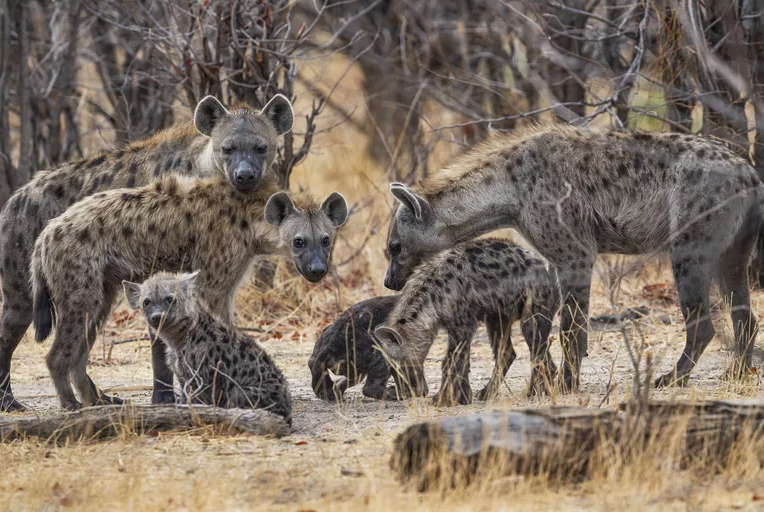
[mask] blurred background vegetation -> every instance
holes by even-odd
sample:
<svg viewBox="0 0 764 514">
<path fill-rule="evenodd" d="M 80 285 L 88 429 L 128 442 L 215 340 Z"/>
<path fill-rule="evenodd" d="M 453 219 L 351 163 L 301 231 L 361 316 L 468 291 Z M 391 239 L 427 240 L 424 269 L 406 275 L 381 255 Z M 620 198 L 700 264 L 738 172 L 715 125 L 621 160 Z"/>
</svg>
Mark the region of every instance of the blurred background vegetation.
<svg viewBox="0 0 764 514">
<path fill-rule="evenodd" d="M 322 135 L 342 124 L 365 136 L 355 147 L 389 178 L 409 182 L 428 173 L 448 156 L 496 131 L 507 131 L 533 120 L 554 119 L 574 124 L 601 123 L 618 126 L 700 133 L 723 141 L 750 159 L 764 177 L 764 0 L 95 0 L 0 0 L 0 205 L 36 172 L 97 150 L 147 136 L 181 118 L 188 118 L 197 100 L 210 93 L 229 103 L 244 101 L 259 107 L 276 92 L 294 99 L 301 122 L 283 142 L 276 169 L 286 187 L 293 169 L 309 154 Z"/>
</svg>

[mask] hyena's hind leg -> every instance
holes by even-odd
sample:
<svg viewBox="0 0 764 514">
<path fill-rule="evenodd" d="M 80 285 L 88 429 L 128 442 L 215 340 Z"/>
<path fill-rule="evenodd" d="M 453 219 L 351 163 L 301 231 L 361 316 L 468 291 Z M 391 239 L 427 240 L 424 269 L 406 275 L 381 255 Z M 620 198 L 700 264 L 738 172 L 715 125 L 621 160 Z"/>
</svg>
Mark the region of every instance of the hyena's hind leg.
<svg viewBox="0 0 764 514">
<path fill-rule="evenodd" d="M 489 339 L 492 349 L 495 363 L 493 371 L 489 381 L 484 388 L 479 391 L 476 397 L 477 401 L 486 401 L 495 398 L 502 384 L 509 369 L 516 358 L 516 353 L 513 347 L 510 335 L 511 326 L 514 320 L 508 315 L 497 314 L 493 316 L 487 316 L 485 321 Z"/>
<path fill-rule="evenodd" d="M 748 267 L 751 254 L 756 243 L 758 223 L 749 223 L 730 248 L 725 251 L 720 260 L 718 268 L 718 283 L 725 302 L 730 309 L 736 343 L 735 350 L 735 360 L 725 374 L 728 379 L 740 379 L 752 369 L 753 352 L 758 329 L 757 321 L 751 309 L 748 281 Z"/>
<path fill-rule="evenodd" d="M 685 385 L 690 373 L 715 334 L 715 330 L 711 321 L 709 296 L 712 277 L 718 265 L 718 256 L 712 257 L 701 249 L 689 245 L 675 247 L 671 252 L 672 269 L 678 293 L 680 305 L 685 322 L 686 342 L 684 350 L 673 370 L 656 379 L 655 388 L 673 385 Z"/>
<path fill-rule="evenodd" d="M 78 410 L 83 406 L 76 398 L 72 387 L 71 378 L 76 366 L 80 362 L 81 356 L 84 352 L 86 360 L 88 345 L 85 336 L 87 329 L 87 316 L 83 312 L 71 313 L 63 306 L 58 312 L 58 320 L 53 343 L 46 357 L 46 362 L 59 398 L 61 407 L 66 410 Z M 91 331 L 96 329 L 92 326 Z"/>
<path fill-rule="evenodd" d="M 86 318 L 83 322 L 80 338 L 81 344 L 87 344 L 73 358 L 72 381 L 79 394 L 84 405 L 88 406 L 97 405 L 120 404 L 124 403 L 121 399 L 105 395 L 96 385 L 87 373 L 87 364 L 89 355 L 96 338 L 99 329 L 110 312 L 118 291 L 118 287 L 106 286 L 102 297 L 98 303 L 98 308 L 89 309 L 80 311 L 86 313 Z"/>
<path fill-rule="evenodd" d="M 28 273 L 23 274 L 27 281 L 22 281 L 22 277 L 9 276 L 4 273 L 2 282 L 3 297 L 2 314 L 0 314 L 0 412 L 22 411 L 27 409 L 13 397 L 11 385 L 11 376 L 10 372 L 12 356 L 32 321 L 33 301 L 28 287 L 21 287 L 29 282 Z"/>
</svg>

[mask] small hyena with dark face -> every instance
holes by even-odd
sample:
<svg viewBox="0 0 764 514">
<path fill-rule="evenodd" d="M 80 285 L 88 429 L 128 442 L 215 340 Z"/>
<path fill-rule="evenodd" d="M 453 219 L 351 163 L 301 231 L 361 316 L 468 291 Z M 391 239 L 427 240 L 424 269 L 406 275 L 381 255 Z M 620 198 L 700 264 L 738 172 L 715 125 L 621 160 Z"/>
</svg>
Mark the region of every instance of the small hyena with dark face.
<svg viewBox="0 0 764 514">
<path fill-rule="evenodd" d="M 316 342 L 308 364 L 312 377 L 312 387 L 317 397 L 327 400 L 339 400 L 346 389 L 366 380 L 362 391 L 365 396 L 378 399 L 396 398 L 395 391 L 386 386 L 392 373 L 385 358 L 374 346 L 373 332 L 376 327 L 383 323 L 396 304 L 397 296 L 383 296 L 365 300 L 354 305 L 341 314 L 335 322 L 324 329 Z M 335 384 L 329 375 L 328 370 L 342 376 Z"/>
<path fill-rule="evenodd" d="M 494 396 L 516 356 L 508 335 L 513 321 L 521 320 L 523 335 L 531 350 L 532 364 L 530 395 L 547 389 L 556 370 L 548 350 L 548 340 L 553 318 L 560 304 L 558 285 L 554 273 L 548 271 L 543 260 L 505 240 L 485 239 L 460 244 L 439 254 L 417 267 L 405 286 L 395 307 L 384 325 L 377 327 L 375 334 L 387 355 L 404 368 L 417 369 L 421 376 L 425 358 L 440 326 L 448 331 L 448 351 L 442 365 L 442 386 L 434 401 L 441 404 L 469 404 L 473 398 L 469 380 L 469 358 L 470 344 L 480 320 L 487 318 L 496 364 L 488 385 L 478 394 L 478 399 L 487 400 Z"/>
<path fill-rule="evenodd" d="M 38 172 L 30 182 L 15 192 L 0 212 L 0 276 L 2 280 L 3 304 L 0 319 L 0 410 L 23 410 L 23 406 L 13 398 L 10 381 L 10 364 L 13 353 L 32 321 L 32 304 L 29 269 L 35 241 L 48 221 L 60 215 L 70 206 L 78 201 L 101 191 L 142 186 L 171 173 L 200 177 L 217 176 L 226 178 L 234 188 L 244 192 L 257 188 L 265 175 L 269 174 L 277 152 L 278 136 L 291 129 L 294 118 L 290 102 L 283 96 L 277 95 L 260 111 L 245 104 L 235 105 L 229 112 L 215 97 L 207 96 L 197 105 L 193 122 L 181 122 L 144 140 L 134 142 L 122 148 L 63 164 L 52 170 Z"/>
<path fill-rule="evenodd" d="M 73 381 L 86 405 L 115 400 L 102 395 L 86 374 L 87 357 L 97 331 L 110 312 L 123 280 L 143 279 L 158 271 L 201 270 L 197 283 L 199 296 L 222 321 L 232 327 L 235 292 L 257 255 L 288 254 L 305 277 L 314 283 L 327 273 L 337 228 L 347 219 L 347 205 L 341 194 L 333 193 L 320 205 L 307 194 L 297 195 L 293 202 L 289 195 L 279 191 L 274 178 L 268 176 L 256 191 L 244 193 L 235 189 L 223 178 L 197 180 L 169 177 L 150 186 L 99 193 L 77 204 L 49 223 L 38 239 L 33 256 L 32 284 L 35 301 L 34 322 L 37 340 L 42 341 L 49 335 L 55 318 L 58 326 L 47 362 L 64 408 L 79 408 L 69 381 Z M 153 364 L 160 366 L 164 363 L 156 359 Z"/>
<path fill-rule="evenodd" d="M 712 283 L 716 283 L 730 308 L 736 342 L 736 359 L 728 374 L 734 378 L 750 370 L 757 325 L 750 307 L 747 269 L 763 217 L 764 187 L 750 164 L 716 142 L 689 135 L 553 125 L 536 127 L 510 135 L 491 138 L 415 188 L 393 183 L 390 190 L 401 203 L 391 222 L 388 240 L 390 259 L 385 285 L 399 291 L 419 261 L 460 242 L 500 228 L 514 228 L 549 261 L 557 273 L 562 295 L 561 340 L 563 345 L 562 388 L 577 390 L 581 361 L 588 351 L 587 325 L 592 271 L 598 254 L 669 254 L 686 327 L 686 346 L 674 369 L 657 380 L 658 387 L 685 381 L 715 333 L 709 314 L 709 294 Z"/>
<path fill-rule="evenodd" d="M 159 337 L 167 346 L 167 359 L 189 403 L 199 403 L 227 408 L 262 408 L 285 417 L 291 426 L 292 402 L 285 378 L 267 353 L 246 335 L 238 334 L 212 314 L 195 293 L 196 280 L 199 272 L 188 274 L 156 274 L 142 284 L 122 281 L 128 302 L 132 308 L 142 310 L 153 337 Z"/>
</svg>

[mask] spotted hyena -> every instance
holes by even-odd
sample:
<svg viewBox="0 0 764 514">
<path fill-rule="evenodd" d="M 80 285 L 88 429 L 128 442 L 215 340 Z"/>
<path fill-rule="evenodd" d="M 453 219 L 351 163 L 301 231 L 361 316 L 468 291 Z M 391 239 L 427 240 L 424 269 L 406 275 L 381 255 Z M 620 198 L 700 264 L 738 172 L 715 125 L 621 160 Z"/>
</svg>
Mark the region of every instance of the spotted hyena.
<svg viewBox="0 0 764 514">
<path fill-rule="evenodd" d="M 398 296 L 382 296 L 368 299 L 354 305 L 342 313 L 336 321 L 324 329 L 316 341 L 308 366 L 311 372 L 313 389 L 317 397 L 327 400 L 339 400 L 347 388 L 352 387 L 365 379 L 363 390 L 365 396 L 378 399 L 396 398 L 395 390 L 386 386 L 392 374 L 385 357 L 374 346 L 373 331 L 378 325 L 382 324 L 395 305 Z M 329 377 L 328 369 L 342 376 L 336 383 Z"/>
<path fill-rule="evenodd" d="M 308 280 L 316 282 L 327 273 L 337 228 L 346 221 L 347 205 L 341 194 L 333 193 L 320 205 L 305 193 L 292 197 L 278 189 L 275 178 L 267 177 L 255 191 L 243 192 L 232 188 L 225 178 L 191 179 L 172 176 L 145 187 L 98 193 L 78 203 L 47 225 L 36 242 L 32 262 L 32 285 L 35 302 L 34 323 L 37 341 L 42 341 L 49 335 L 54 321 L 57 325 L 55 339 L 47 357 L 47 362 L 63 407 L 78 408 L 70 383 L 72 379 L 86 405 L 111 401 L 95 387 L 86 372 L 87 357 L 97 330 L 107 317 L 124 280 L 141 280 L 158 271 L 200 270 L 197 285 L 199 296 L 225 324 L 233 326 L 234 294 L 256 256 L 272 254 L 290 255 L 295 265 Z"/>
<path fill-rule="evenodd" d="M 291 423 L 292 402 L 285 377 L 267 353 L 252 339 L 231 329 L 229 325 L 217 318 L 196 294 L 198 271 L 190 274 L 157 273 L 142 284 L 123 281 L 126 298 L 133 309 L 142 311 L 153 337 L 158 337 L 166 344 L 168 362 L 183 391 L 183 397 L 190 403 L 199 403 L 227 408 L 262 408 L 283 416 Z"/>
<path fill-rule="evenodd" d="M 388 243 L 390 261 L 385 284 L 398 291 L 421 259 L 455 244 L 502 227 L 513 227 L 549 261 L 558 272 L 563 298 L 561 337 L 563 344 L 563 389 L 572 390 L 578 388 L 581 359 L 587 354 L 587 324 L 592 269 L 598 253 L 637 254 L 669 253 L 686 327 L 686 346 L 674 369 L 656 381 L 658 386 L 684 382 L 715 333 L 709 315 L 709 290 L 714 281 L 731 307 L 736 342 L 736 360 L 730 371 L 733 377 L 749 370 L 757 329 L 751 309 L 746 271 L 762 220 L 764 188 L 751 165 L 721 145 L 698 136 L 552 125 L 493 138 L 456 160 L 452 165 L 414 188 L 392 183 L 391 190 L 400 203 L 390 225 Z"/>
<path fill-rule="evenodd" d="M 277 135 L 290 131 L 293 121 L 292 104 L 284 97 L 278 94 L 260 111 L 243 104 L 234 106 L 229 112 L 212 96 L 205 97 L 196 107 L 193 123 L 182 122 L 145 140 L 132 143 L 122 148 L 64 164 L 50 171 L 38 172 L 30 183 L 16 191 L 0 213 L 0 277 L 2 281 L 3 303 L 0 318 L 0 410 L 22 410 L 23 406 L 13 398 L 10 380 L 10 366 L 12 354 L 32 321 L 32 299 L 29 283 L 29 269 L 34 243 L 48 221 L 60 215 L 70 206 L 83 198 L 104 190 L 142 186 L 171 172 L 194 176 L 225 176 L 235 188 L 245 192 L 256 188 L 273 163 L 277 150 Z M 164 350 L 155 347 L 156 354 L 162 355 Z"/>
<path fill-rule="evenodd" d="M 434 401 L 441 404 L 469 404 L 473 398 L 469 380 L 469 359 L 470 345 L 479 321 L 487 319 L 496 364 L 489 382 L 478 394 L 478 400 L 486 400 L 495 396 L 516 355 L 509 336 L 512 323 L 520 319 L 522 333 L 531 350 L 532 368 L 530 395 L 546 389 L 556 370 L 548 349 L 548 340 L 553 318 L 559 306 L 559 290 L 554 272 L 548 271 L 544 260 L 502 239 L 482 239 L 459 244 L 427 260 L 417 268 L 407 282 L 395 307 L 384 324 L 376 328 L 375 334 L 386 354 L 403 368 L 417 370 L 414 376 L 422 376 L 424 361 L 441 326 L 448 331 L 448 351 L 442 365 L 442 386 Z"/>
</svg>

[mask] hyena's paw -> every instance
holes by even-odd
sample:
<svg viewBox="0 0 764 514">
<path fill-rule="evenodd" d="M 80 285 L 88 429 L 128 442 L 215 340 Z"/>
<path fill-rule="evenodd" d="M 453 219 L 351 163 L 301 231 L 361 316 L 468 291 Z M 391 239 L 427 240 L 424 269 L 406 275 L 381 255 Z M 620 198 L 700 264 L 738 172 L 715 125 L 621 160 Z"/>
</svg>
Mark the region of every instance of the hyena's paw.
<svg viewBox="0 0 764 514">
<path fill-rule="evenodd" d="M 96 403 L 96 405 L 121 405 L 129 402 L 120 398 L 103 394 L 101 394 Z"/>
<path fill-rule="evenodd" d="M 685 387 L 688 383 L 688 375 L 678 376 L 676 372 L 672 371 L 661 376 L 657 378 L 654 384 L 654 388 L 663 388 L 673 386 L 681 387 Z"/>
</svg>

